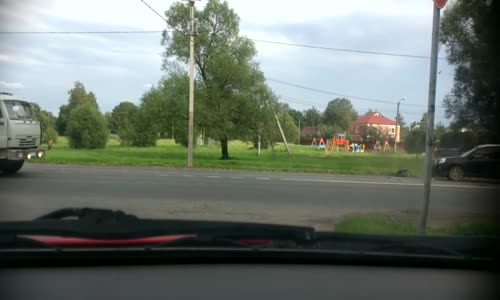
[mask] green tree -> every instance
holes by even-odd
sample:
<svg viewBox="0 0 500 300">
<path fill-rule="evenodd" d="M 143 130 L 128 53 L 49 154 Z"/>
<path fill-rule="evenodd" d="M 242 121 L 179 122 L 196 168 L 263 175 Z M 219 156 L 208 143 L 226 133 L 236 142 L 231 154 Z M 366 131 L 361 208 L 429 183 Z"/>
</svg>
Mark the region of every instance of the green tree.
<svg viewBox="0 0 500 300">
<path fill-rule="evenodd" d="M 67 125 L 71 111 L 80 106 L 88 104 L 94 107 L 98 110 L 99 109 L 94 92 L 87 92 L 82 82 L 76 81 L 73 88 L 68 91 L 69 98 L 67 104 L 60 107 L 59 114 L 58 118 L 56 122 L 56 126 L 59 134 L 63 135 L 66 133 Z"/>
<path fill-rule="evenodd" d="M 305 119 L 303 114 L 301 111 L 290 108 L 289 107 L 288 113 L 292 118 L 294 122 L 294 123 L 298 128 L 300 124 L 300 126 L 302 129 L 305 125 Z"/>
<path fill-rule="evenodd" d="M 440 42 L 446 46 L 448 62 L 455 67 L 454 86 L 450 94 L 445 97 L 444 102 L 446 116 L 453 119 L 454 127 L 470 127 L 474 129 L 480 128 L 489 130 L 493 140 L 500 142 L 500 79 L 499 75 L 500 65 L 500 45 L 498 41 L 500 33 L 500 1 L 470 0 L 458 0 L 449 4 L 443 15 L 441 26 Z"/>
<path fill-rule="evenodd" d="M 151 121 L 149 117 L 144 110 L 139 108 L 134 105 L 127 110 L 125 117 L 129 120 L 121 125 L 118 132 L 122 146 L 123 145 L 139 147 L 146 147 L 155 146 L 158 136 L 158 134 L 151 125 Z"/>
<path fill-rule="evenodd" d="M 239 35 L 239 17 L 226 3 L 218 0 L 209 0 L 203 9 L 195 11 L 198 22 L 194 57 L 198 76 L 196 81 L 200 91 L 196 106 L 203 112 L 197 115 L 197 125 L 205 129 L 209 136 L 219 137 L 221 144 L 222 159 L 229 159 L 227 144 L 228 137 L 237 138 L 243 136 L 248 136 L 248 130 L 255 127 L 251 118 L 258 109 L 252 90 L 257 86 L 265 84 L 263 75 L 254 59 L 256 51 L 253 41 Z M 188 4 L 177 2 L 165 13 L 168 27 L 177 29 L 172 32 L 164 30 L 162 43 L 165 47 L 163 70 L 170 71 L 172 58 L 187 64 L 189 57 L 189 41 L 188 37 L 189 9 Z"/>
<path fill-rule="evenodd" d="M 323 123 L 336 126 L 342 129 L 342 131 L 346 131 L 349 127 L 352 121 L 358 117 L 357 113 L 354 109 L 349 99 L 343 98 L 337 98 L 329 102 L 323 114 Z"/>
<path fill-rule="evenodd" d="M 137 109 L 136 105 L 130 102 L 124 102 L 120 103 L 114 107 L 111 113 L 109 127 L 111 132 L 116 134 L 123 128 L 127 126 L 131 122 L 130 117 L 130 111 Z"/>
<path fill-rule="evenodd" d="M 55 131 L 56 122 L 56 118 L 52 114 L 52 113 L 41 109 L 41 107 L 36 103 L 31 103 L 36 119 L 40 122 L 40 124 L 42 131 L 42 143 L 47 143 L 50 138 L 56 143 L 58 136 L 56 129 Z"/>
<path fill-rule="evenodd" d="M 185 73 L 179 72 L 169 74 L 155 87 L 146 92 L 141 99 L 141 108 L 149 118 L 152 127 L 158 132 L 161 137 L 168 137 L 175 138 L 177 143 L 187 146 L 188 103 L 188 77 Z M 197 127 L 201 127 L 202 121 L 204 112 L 200 110 L 200 106 L 197 101 L 195 107 L 195 120 Z M 195 99 L 199 100 L 200 94 L 197 87 L 195 90 Z M 172 131 L 174 132 L 172 137 Z"/>
<path fill-rule="evenodd" d="M 472 132 L 449 131 L 440 136 L 439 146 L 443 148 L 459 148 L 465 151 L 470 149 L 477 145 L 478 138 L 477 135 Z"/>
<path fill-rule="evenodd" d="M 425 151 L 425 146 L 426 134 L 424 130 L 420 129 L 415 129 L 410 131 L 408 135 L 405 139 L 404 142 L 405 150 L 410 154 L 416 154 L 417 159 L 419 155 Z"/>
<path fill-rule="evenodd" d="M 106 145 L 109 133 L 106 126 L 106 120 L 103 114 L 100 113 L 96 107 L 90 104 L 84 104 L 78 106 L 72 110 L 69 116 L 69 120 L 67 126 L 67 133 L 69 140 L 70 148 L 81 149 L 79 148 L 92 149 L 104 148 Z"/>
<path fill-rule="evenodd" d="M 312 108 L 305 111 L 304 112 L 304 120 L 305 126 L 318 126 L 320 125 L 321 117 L 321 112 L 314 107 L 312 107 Z"/>
</svg>

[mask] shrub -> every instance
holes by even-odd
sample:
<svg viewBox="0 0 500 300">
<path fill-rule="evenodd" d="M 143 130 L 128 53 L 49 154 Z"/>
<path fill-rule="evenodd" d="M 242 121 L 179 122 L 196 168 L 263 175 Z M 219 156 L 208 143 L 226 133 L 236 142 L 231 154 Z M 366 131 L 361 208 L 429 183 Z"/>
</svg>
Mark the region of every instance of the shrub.
<svg viewBox="0 0 500 300">
<path fill-rule="evenodd" d="M 70 147 L 78 149 L 83 148 L 90 149 L 105 148 L 109 134 L 105 117 L 98 110 L 95 106 L 89 105 L 82 105 L 71 111 L 67 126 L 67 134 Z"/>
<path fill-rule="evenodd" d="M 57 142 L 58 134 L 55 128 L 51 127 L 47 127 L 44 131 L 42 129 L 42 143 L 45 144 L 51 139 L 52 139 L 53 143 L 55 143 Z"/>
<path fill-rule="evenodd" d="M 127 122 L 123 122 L 123 123 L 119 129 L 119 134 L 122 145 L 134 146 L 139 147 L 147 147 L 156 145 L 157 137 L 157 133 L 151 123 L 151 120 L 146 116 L 145 112 L 137 108 L 131 108 L 127 113 Z"/>
<path fill-rule="evenodd" d="M 419 129 L 415 129 L 411 131 L 410 131 L 404 142 L 404 146 L 406 150 L 409 154 L 414 154 L 418 157 L 419 154 L 424 152 L 425 150 L 426 134 L 424 130 Z"/>
</svg>

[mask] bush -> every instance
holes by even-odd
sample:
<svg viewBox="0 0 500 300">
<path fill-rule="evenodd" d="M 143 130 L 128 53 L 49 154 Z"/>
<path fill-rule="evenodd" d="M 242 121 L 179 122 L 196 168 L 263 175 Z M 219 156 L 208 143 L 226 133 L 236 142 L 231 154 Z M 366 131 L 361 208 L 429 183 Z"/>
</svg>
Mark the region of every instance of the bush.
<svg viewBox="0 0 500 300">
<path fill-rule="evenodd" d="M 54 144 L 55 143 L 57 142 L 58 135 L 59 136 L 55 128 L 51 127 L 49 127 L 42 131 L 42 143 L 46 145 L 51 138 Z"/>
<path fill-rule="evenodd" d="M 411 154 L 416 154 L 417 156 L 425 151 L 426 134 L 424 130 L 418 129 L 413 129 L 415 130 L 410 131 L 404 142 L 404 146 L 407 152 Z"/>
<path fill-rule="evenodd" d="M 459 148 L 465 151 L 470 149 L 477 145 L 478 139 L 476 135 L 472 132 L 461 132 L 456 131 L 452 132 L 447 132 L 443 134 L 440 138 L 439 145 L 442 148 Z"/>
<path fill-rule="evenodd" d="M 133 146 L 138 147 L 146 147 L 155 146 L 158 137 L 156 131 L 152 125 L 151 120 L 147 118 L 145 112 L 137 108 L 133 108 L 135 109 L 131 109 L 127 112 L 128 118 L 127 116 L 128 121 L 123 123 L 119 129 L 118 133 L 121 141 L 121 145 Z"/>
<path fill-rule="evenodd" d="M 82 105 L 71 111 L 67 126 L 67 134 L 69 141 L 70 148 L 80 149 L 81 148 L 91 149 L 104 148 L 106 145 L 109 134 L 107 127 L 107 123 L 104 115 L 100 113 L 96 107 L 91 105 Z"/>
</svg>

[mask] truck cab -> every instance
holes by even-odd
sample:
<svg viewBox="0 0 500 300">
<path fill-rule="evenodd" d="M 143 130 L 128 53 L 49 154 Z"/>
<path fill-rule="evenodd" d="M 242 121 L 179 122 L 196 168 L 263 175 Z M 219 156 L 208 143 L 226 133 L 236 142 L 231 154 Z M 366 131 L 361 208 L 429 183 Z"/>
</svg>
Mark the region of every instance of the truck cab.
<svg viewBox="0 0 500 300">
<path fill-rule="evenodd" d="M 0 172 L 7 173 L 15 173 L 21 169 L 26 159 L 40 159 L 45 155 L 45 151 L 40 149 L 42 135 L 40 122 L 36 118 L 30 103 L 21 97 L 13 95 L 9 93 L 0 92 Z"/>
</svg>

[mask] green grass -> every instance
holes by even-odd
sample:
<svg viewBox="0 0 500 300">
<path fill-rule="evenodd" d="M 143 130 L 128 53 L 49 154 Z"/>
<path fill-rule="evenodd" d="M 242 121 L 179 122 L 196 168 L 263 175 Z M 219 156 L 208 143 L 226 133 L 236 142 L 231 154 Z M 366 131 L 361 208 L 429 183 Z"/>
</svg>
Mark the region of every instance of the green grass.
<svg viewBox="0 0 500 300">
<path fill-rule="evenodd" d="M 354 216 L 347 216 L 335 225 L 335 230 L 341 232 L 361 233 L 372 234 L 396 234 L 409 235 L 416 234 L 417 228 L 415 224 L 411 223 L 392 220 L 389 217 L 377 215 L 358 215 Z M 431 235 L 466 236 L 500 236 L 500 225 L 496 220 L 485 218 L 476 218 L 444 228 L 428 228 L 427 233 Z"/>
<path fill-rule="evenodd" d="M 400 169 L 408 169 L 411 176 L 423 176 L 423 158 L 416 159 L 414 155 L 385 153 L 372 153 L 326 152 L 322 150 L 313 150 L 310 146 L 291 145 L 292 155 L 287 154 L 283 145 L 278 145 L 274 158 L 271 149 L 263 150 L 261 156 L 257 156 L 257 152 L 250 144 L 232 140 L 229 145 L 230 160 L 220 160 L 220 149 L 217 145 L 196 147 L 194 154 L 194 167 L 278 171 L 312 172 L 344 174 L 371 175 L 393 175 Z M 69 148 L 66 138 L 60 137 L 51 150 L 47 152 L 46 157 L 38 162 L 65 164 L 130 165 L 184 167 L 186 163 L 187 149 L 168 140 L 159 140 L 156 147 L 141 148 L 120 146 L 118 141 L 111 139 L 105 149 L 87 150 L 78 150 Z"/>
</svg>

